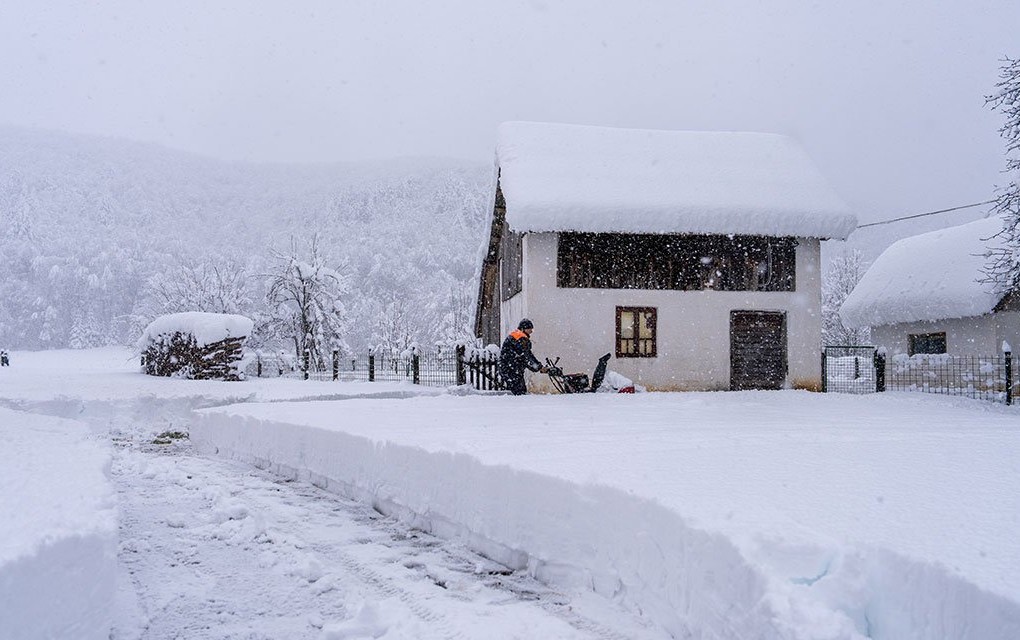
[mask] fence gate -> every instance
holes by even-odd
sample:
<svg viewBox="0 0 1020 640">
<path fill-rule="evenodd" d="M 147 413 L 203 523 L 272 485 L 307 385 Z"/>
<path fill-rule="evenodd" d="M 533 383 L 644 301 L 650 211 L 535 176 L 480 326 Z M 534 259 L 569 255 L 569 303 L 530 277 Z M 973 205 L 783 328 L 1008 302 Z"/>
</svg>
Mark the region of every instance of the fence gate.
<svg viewBox="0 0 1020 640">
<path fill-rule="evenodd" d="M 822 355 L 822 391 L 862 394 L 876 392 L 876 365 L 875 358 L 876 346 L 825 346 Z"/>
<path fill-rule="evenodd" d="M 480 390 L 502 390 L 504 386 L 502 380 L 498 374 L 498 360 L 499 354 L 486 350 L 474 349 L 470 354 L 466 354 L 463 347 L 458 347 L 458 369 L 459 373 L 458 384 L 469 384 Z"/>
</svg>

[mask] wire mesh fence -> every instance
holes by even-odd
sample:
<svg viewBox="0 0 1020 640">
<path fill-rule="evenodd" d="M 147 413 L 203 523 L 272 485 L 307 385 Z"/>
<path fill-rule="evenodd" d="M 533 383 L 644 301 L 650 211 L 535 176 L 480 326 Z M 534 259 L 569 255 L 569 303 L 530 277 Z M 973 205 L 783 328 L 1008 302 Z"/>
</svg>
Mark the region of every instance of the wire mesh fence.
<svg viewBox="0 0 1020 640">
<path fill-rule="evenodd" d="M 888 358 L 882 352 L 871 346 L 828 346 L 822 352 L 823 391 L 847 393 L 869 393 L 889 390 L 930 393 L 966 397 L 983 400 L 1011 404 L 1018 390 L 1018 381 L 1014 375 L 1016 360 L 1010 352 L 994 356 L 949 355 L 945 354 L 898 354 Z"/>
<path fill-rule="evenodd" d="M 823 351 L 823 391 L 860 394 L 877 392 L 875 347 L 867 346 L 827 346 Z"/>
<path fill-rule="evenodd" d="M 900 354 L 891 357 L 886 366 L 886 386 L 887 390 L 912 391 L 967 397 L 998 402 L 1007 402 L 1007 378 L 1007 356 L 967 356 L 939 354 L 916 354 L 912 356 Z"/>
</svg>

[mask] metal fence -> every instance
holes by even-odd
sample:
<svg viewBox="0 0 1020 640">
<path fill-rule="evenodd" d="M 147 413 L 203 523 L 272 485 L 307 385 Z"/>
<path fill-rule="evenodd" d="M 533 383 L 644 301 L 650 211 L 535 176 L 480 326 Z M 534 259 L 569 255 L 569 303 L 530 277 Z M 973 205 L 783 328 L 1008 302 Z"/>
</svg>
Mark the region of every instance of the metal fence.
<svg viewBox="0 0 1020 640">
<path fill-rule="evenodd" d="M 822 352 L 822 367 L 823 371 L 822 390 L 829 392 L 850 393 L 859 394 L 876 392 L 876 348 L 869 346 L 827 346 Z"/>
<path fill-rule="evenodd" d="M 890 357 L 886 364 L 886 390 L 914 391 L 967 397 L 1011 404 L 1012 398 L 1012 367 L 1007 365 L 1013 354 L 994 356 L 953 356 L 942 354 L 917 354 L 913 356 L 900 354 Z"/>
<path fill-rule="evenodd" d="M 1020 383 L 1014 375 L 1016 361 L 1010 351 L 996 356 L 975 356 L 936 354 L 895 355 L 887 359 L 882 351 L 870 346 L 832 346 L 824 348 L 822 353 L 823 391 L 850 393 L 869 393 L 889 390 L 922 392 L 965 397 L 1012 404 Z"/>
<path fill-rule="evenodd" d="M 479 390 L 499 390 L 504 387 L 497 373 L 498 353 L 488 349 L 459 346 L 428 351 L 416 350 L 399 353 L 374 352 L 366 354 L 353 354 L 334 351 L 327 368 L 319 367 L 308 359 L 299 359 L 288 353 L 256 353 L 246 364 L 245 370 L 247 377 L 285 377 L 325 381 L 404 381 L 425 386 L 440 387 L 469 384 Z"/>
</svg>

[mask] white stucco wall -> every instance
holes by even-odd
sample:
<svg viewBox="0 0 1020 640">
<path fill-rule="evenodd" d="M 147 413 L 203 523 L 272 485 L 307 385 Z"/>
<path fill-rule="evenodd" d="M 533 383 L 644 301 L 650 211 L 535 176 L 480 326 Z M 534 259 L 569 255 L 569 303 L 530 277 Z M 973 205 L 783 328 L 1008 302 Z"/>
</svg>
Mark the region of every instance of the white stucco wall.
<svg viewBox="0 0 1020 640">
<path fill-rule="evenodd" d="M 1012 311 L 973 317 L 904 323 L 871 327 L 872 343 L 877 346 L 885 347 L 890 355 L 905 353 L 909 353 L 909 335 L 916 334 L 946 332 L 947 353 L 951 355 L 967 355 L 990 356 L 999 354 L 1004 339 L 1015 349 L 1020 348 L 1020 312 Z"/>
<path fill-rule="evenodd" d="M 786 311 L 787 319 L 789 369 L 786 386 L 816 388 L 820 385 L 821 286 L 819 244 L 818 239 L 800 239 L 796 256 L 796 292 L 741 292 L 558 288 L 556 284 L 557 240 L 556 233 L 530 233 L 524 237 L 524 277 L 522 293 L 501 307 L 504 333 L 516 325 L 522 315 L 531 318 L 536 326 L 532 337 L 535 354 L 542 360 L 547 356 L 561 356 L 560 366 L 566 371 L 591 373 L 600 355 L 615 352 L 615 307 L 620 306 L 649 306 L 657 308 L 657 358 L 610 359 L 609 368 L 652 390 L 707 390 L 730 389 L 729 323 L 731 310 Z M 534 391 L 551 390 L 546 375 L 533 375 L 528 383 Z"/>
<path fill-rule="evenodd" d="M 521 319 L 528 317 L 527 311 L 525 307 L 525 297 L 522 292 L 515 295 L 508 300 L 502 303 L 500 318 L 501 324 L 501 336 L 505 337 L 510 331 L 514 330 Z"/>
</svg>

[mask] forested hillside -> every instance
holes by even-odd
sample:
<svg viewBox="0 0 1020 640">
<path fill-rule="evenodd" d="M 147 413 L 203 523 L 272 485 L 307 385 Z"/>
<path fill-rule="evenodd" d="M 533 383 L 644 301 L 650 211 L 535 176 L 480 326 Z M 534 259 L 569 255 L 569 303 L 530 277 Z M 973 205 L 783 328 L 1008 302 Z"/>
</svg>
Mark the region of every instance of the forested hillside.
<svg viewBox="0 0 1020 640">
<path fill-rule="evenodd" d="M 351 350 L 379 346 L 402 348 L 412 341 L 425 345 L 463 335 L 472 313 L 475 271 L 490 197 L 491 167 L 456 161 L 407 159 L 373 164 L 288 165 L 227 163 L 151 145 L 101 138 L 0 127 L 0 347 L 30 349 L 93 346 L 134 341 L 142 327 L 157 314 L 182 310 L 230 311 L 246 314 L 260 321 L 262 340 L 273 341 L 274 310 L 265 298 L 271 280 L 285 260 L 307 261 L 312 241 L 317 235 L 318 259 L 342 277 L 337 312 L 343 316 L 343 341 Z"/>
</svg>

